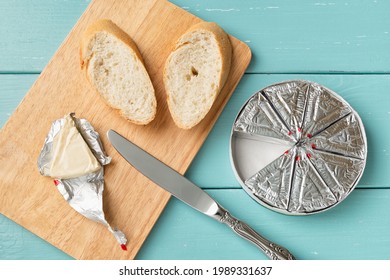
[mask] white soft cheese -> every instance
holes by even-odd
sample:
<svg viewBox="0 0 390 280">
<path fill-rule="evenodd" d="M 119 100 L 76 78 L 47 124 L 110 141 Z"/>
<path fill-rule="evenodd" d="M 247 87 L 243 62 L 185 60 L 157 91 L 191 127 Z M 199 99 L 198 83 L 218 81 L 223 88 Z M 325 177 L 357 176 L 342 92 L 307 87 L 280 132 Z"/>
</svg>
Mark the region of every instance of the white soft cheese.
<svg viewBox="0 0 390 280">
<path fill-rule="evenodd" d="M 97 171 L 101 167 L 98 161 L 91 151 L 76 127 L 73 118 L 69 115 L 64 118 L 65 122 L 61 130 L 53 139 L 53 154 L 49 172 L 51 177 L 61 179 L 66 179 L 73 178 L 88 174 Z"/>
</svg>

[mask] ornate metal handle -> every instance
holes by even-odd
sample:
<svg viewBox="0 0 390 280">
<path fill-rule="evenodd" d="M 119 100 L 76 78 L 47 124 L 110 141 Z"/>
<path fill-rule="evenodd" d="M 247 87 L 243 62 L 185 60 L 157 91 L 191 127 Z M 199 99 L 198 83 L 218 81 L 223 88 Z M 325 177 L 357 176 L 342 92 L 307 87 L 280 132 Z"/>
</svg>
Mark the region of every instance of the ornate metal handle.
<svg viewBox="0 0 390 280">
<path fill-rule="evenodd" d="M 295 260 L 295 257 L 285 248 L 268 240 L 259 234 L 248 225 L 232 216 L 230 213 L 221 207 L 220 208 L 221 212 L 214 216 L 214 218 L 227 225 L 237 234 L 241 237 L 253 243 L 262 250 L 264 254 L 268 257 L 273 260 Z"/>
</svg>

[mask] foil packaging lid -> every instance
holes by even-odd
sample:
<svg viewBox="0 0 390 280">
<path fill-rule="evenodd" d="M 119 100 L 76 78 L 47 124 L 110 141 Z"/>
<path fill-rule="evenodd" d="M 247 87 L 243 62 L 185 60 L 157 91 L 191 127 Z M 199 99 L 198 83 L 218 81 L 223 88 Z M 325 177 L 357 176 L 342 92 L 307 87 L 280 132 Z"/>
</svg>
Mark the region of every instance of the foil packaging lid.
<svg viewBox="0 0 390 280">
<path fill-rule="evenodd" d="M 271 85 L 254 94 L 243 106 L 233 124 L 230 147 L 232 166 L 238 180 L 247 193 L 258 202 L 264 206 L 281 213 L 295 215 L 301 215 L 317 213 L 333 207 L 345 199 L 357 184 L 363 173 L 365 166 L 367 154 L 367 147 L 365 131 L 360 118 L 347 102 L 335 93 L 323 86 L 309 81 L 299 80 L 294 80 Z M 263 160 L 263 154 L 267 161 Z"/>
<path fill-rule="evenodd" d="M 89 219 L 102 224 L 112 233 L 123 250 L 126 250 L 126 246 L 127 240 L 123 232 L 115 228 L 112 228 L 106 220 L 103 210 L 104 170 L 104 165 L 111 163 L 111 158 L 106 155 L 98 133 L 93 128 L 91 124 L 86 120 L 76 118 L 72 112 L 63 118 L 53 122 L 38 159 L 38 166 L 39 170 L 42 175 L 52 177 L 58 190 L 71 207 L 82 215 Z M 72 161 L 72 159 L 76 160 L 81 167 L 74 169 L 70 168 L 71 172 L 64 170 L 58 173 L 58 168 L 62 166 L 67 167 Z M 62 147 L 60 152 L 54 151 L 59 136 L 66 140 Z M 69 161 L 64 164 L 59 162 L 55 163 L 56 169 L 52 168 L 54 160 L 64 160 Z M 79 160 L 80 155 L 94 158 Z M 71 131 L 70 135 L 61 135 Z M 72 148 L 67 151 L 67 144 Z M 59 179 L 58 174 L 64 175 Z M 95 159 L 99 164 L 94 164 Z M 80 153 L 71 154 L 75 151 Z M 88 148 L 88 152 L 83 150 Z M 54 156 L 59 154 L 62 156 Z M 82 175 L 79 171 L 83 171 Z"/>
</svg>

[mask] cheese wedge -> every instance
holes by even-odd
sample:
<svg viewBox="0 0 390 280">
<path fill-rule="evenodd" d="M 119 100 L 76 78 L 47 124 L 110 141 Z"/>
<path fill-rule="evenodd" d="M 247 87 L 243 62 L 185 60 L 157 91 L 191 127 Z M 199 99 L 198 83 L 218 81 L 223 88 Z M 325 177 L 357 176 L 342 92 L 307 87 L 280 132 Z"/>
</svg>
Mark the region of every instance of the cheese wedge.
<svg viewBox="0 0 390 280">
<path fill-rule="evenodd" d="M 62 128 L 53 140 L 52 160 L 49 171 L 50 176 L 54 178 L 63 179 L 75 178 L 81 176 L 97 171 L 101 166 L 78 130 L 72 117 L 69 115 L 64 118 L 64 124 Z"/>
</svg>

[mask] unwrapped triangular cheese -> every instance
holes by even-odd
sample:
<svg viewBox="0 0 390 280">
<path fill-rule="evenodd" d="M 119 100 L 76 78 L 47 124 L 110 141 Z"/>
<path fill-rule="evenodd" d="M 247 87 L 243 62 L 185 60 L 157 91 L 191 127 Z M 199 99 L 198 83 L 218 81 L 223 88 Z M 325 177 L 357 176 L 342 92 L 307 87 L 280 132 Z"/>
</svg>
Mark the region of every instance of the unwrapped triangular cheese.
<svg viewBox="0 0 390 280">
<path fill-rule="evenodd" d="M 55 136 L 53 140 L 52 159 L 47 175 L 53 178 L 66 179 L 74 178 L 98 171 L 101 167 L 101 166 L 96 158 L 93 154 L 77 128 L 71 114 L 69 114 L 63 118 L 64 123 L 61 130 Z"/>
</svg>

